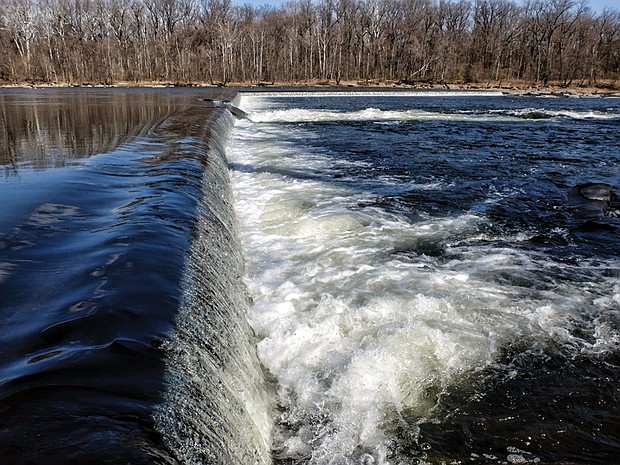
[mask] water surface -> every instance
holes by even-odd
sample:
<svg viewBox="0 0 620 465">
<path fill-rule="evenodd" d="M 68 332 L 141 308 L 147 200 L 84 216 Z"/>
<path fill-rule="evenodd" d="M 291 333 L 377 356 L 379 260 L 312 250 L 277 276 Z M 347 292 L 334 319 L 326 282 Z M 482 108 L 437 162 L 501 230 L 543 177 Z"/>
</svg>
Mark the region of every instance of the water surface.
<svg viewBox="0 0 620 465">
<path fill-rule="evenodd" d="M 617 195 L 620 184 L 620 105 L 618 99 L 555 99 L 477 94 L 356 94 L 344 95 L 306 94 L 243 94 L 241 105 L 251 120 L 238 123 L 228 150 L 248 265 L 246 279 L 255 302 L 249 317 L 259 336 L 259 357 L 274 379 L 278 407 L 274 447 L 275 463 L 341 464 L 480 463 L 616 463 L 619 455 L 620 303 L 620 207 Z M 613 192 L 603 207 L 595 201 L 591 216 L 582 214 L 578 186 L 594 182 Z"/>
<path fill-rule="evenodd" d="M 619 455 L 620 233 L 620 105 L 617 99 L 549 99 L 486 94 L 374 93 L 243 93 L 199 90 L 27 89 L 0 92 L 0 446 L 3 464 L 245 464 L 615 463 Z M 234 120 L 229 101 L 248 112 L 248 119 Z"/>
<path fill-rule="evenodd" d="M 0 446 L 3 464 L 167 463 L 261 463 L 266 460 L 265 443 L 246 411 L 253 395 L 260 397 L 260 376 L 253 380 L 251 366 L 257 366 L 244 315 L 245 291 L 241 283 L 238 255 L 223 146 L 234 120 L 228 109 L 202 100 L 207 97 L 234 98 L 233 92 L 132 90 L 92 90 L 14 90 L 1 93 L 0 162 L 4 172 L 0 182 L 0 360 Z M 257 383 L 256 394 L 239 395 L 226 376 L 218 374 L 244 356 L 245 375 L 232 376 L 237 388 L 249 389 Z M 218 341 L 211 337 L 226 316 L 226 324 L 235 325 L 234 341 Z M 217 412 L 234 404 L 237 417 L 246 414 L 242 421 L 228 413 L 225 429 Z M 214 281 L 209 270 L 222 270 Z M 206 247 L 222 253 L 202 253 Z M 203 367 L 212 363 L 216 374 Z"/>
</svg>

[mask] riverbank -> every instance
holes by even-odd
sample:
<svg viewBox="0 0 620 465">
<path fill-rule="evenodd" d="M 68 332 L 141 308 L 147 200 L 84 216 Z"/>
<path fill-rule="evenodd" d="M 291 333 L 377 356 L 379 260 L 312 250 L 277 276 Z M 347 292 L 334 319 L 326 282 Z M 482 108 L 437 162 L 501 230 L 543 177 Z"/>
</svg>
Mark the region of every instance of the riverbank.
<svg viewBox="0 0 620 465">
<path fill-rule="evenodd" d="M 594 85 L 577 85 L 565 86 L 558 83 L 551 83 L 547 85 L 535 85 L 523 81 L 462 83 L 429 83 L 425 82 L 409 83 L 397 81 L 342 81 L 338 84 L 333 81 L 317 81 L 290 83 L 280 82 L 261 83 L 250 85 L 242 83 L 230 83 L 229 86 L 245 89 L 249 87 L 253 90 L 291 89 L 297 91 L 306 88 L 314 90 L 324 89 L 328 90 L 369 91 L 367 90 L 378 91 L 382 90 L 391 91 L 399 90 L 440 91 L 500 91 L 506 93 L 515 94 L 579 96 L 590 96 L 615 95 L 620 96 L 620 83 L 613 81 L 602 81 Z"/>
<path fill-rule="evenodd" d="M 93 87 L 100 88 L 180 88 L 184 87 L 193 88 L 219 88 L 236 89 L 240 91 L 298 91 L 302 90 L 315 91 L 325 90 L 330 91 L 397 91 L 401 90 L 414 91 L 485 91 L 494 90 L 509 94 L 524 95 L 534 95 L 556 97 L 594 97 L 609 96 L 620 97 L 620 82 L 608 80 L 590 84 L 564 86 L 560 83 L 552 83 L 545 85 L 537 85 L 521 81 L 473 83 L 430 83 L 420 82 L 414 83 L 395 81 L 341 81 L 337 83 L 331 80 L 280 82 L 265 82 L 251 83 L 245 82 L 211 83 L 150 82 L 146 81 L 138 82 L 118 82 L 110 85 L 104 84 L 83 83 L 79 84 L 67 83 L 0 83 L 0 88 L 64 88 L 68 87 L 85 88 Z"/>
</svg>

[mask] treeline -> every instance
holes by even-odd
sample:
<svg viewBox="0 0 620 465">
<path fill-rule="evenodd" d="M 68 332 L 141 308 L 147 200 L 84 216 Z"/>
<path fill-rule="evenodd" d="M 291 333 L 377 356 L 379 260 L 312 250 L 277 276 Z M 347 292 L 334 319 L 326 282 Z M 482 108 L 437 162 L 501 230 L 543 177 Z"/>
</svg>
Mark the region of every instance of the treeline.
<svg viewBox="0 0 620 465">
<path fill-rule="evenodd" d="M 3 0 L 0 9 L 0 80 L 5 82 L 113 84 L 123 82 L 210 83 L 215 84 L 240 83 L 378 81 L 452 83 L 523 81 L 540 86 L 552 81 L 564 85 L 594 85 L 604 80 L 615 82 L 620 78 L 620 12 L 614 9 L 594 14 L 585 3 L 571 0 L 527 0 L 521 4 L 508 0 L 295 0 L 277 7 L 232 4 L 230 0 Z"/>
</svg>

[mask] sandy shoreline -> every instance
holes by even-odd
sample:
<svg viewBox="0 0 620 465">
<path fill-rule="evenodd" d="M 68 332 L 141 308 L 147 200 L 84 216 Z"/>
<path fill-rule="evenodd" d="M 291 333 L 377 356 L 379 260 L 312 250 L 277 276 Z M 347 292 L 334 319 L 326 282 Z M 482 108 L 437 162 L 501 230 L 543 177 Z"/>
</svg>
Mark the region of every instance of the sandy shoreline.
<svg viewBox="0 0 620 465">
<path fill-rule="evenodd" d="M 522 83 L 482 83 L 460 84 L 418 84 L 412 85 L 393 82 L 342 82 L 338 85 L 329 81 L 321 82 L 310 82 L 286 83 L 285 82 L 263 83 L 256 84 L 231 82 L 226 84 L 197 83 L 121 82 L 112 85 L 84 84 L 52 84 L 44 83 L 36 84 L 24 83 L 10 84 L 4 83 L 0 85 L 0 89 L 41 88 L 102 88 L 143 88 L 148 89 L 181 88 L 224 90 L 243 92 L 340 92 L 397 92 L 401 91 L 414 92 L 491 92 L 495 91 L 513 95 L 524 95 L 558 97 L 620 97 L 620 85 L 610 82 L 603 83 L 599 86 L 574 86 L 564 87 L 559 85 L 533 86 Z"/>
</svg>

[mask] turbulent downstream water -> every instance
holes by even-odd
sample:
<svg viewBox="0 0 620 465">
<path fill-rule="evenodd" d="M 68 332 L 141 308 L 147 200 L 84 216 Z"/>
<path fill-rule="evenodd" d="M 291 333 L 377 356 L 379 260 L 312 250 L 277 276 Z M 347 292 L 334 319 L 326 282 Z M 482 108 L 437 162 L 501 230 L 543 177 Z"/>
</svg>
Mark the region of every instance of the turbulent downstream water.
<svg viewBox="0 0 620 465">
<path fill-rule="evenodd" d="M 408 93 L 241 93 L 199 90 L 47 90 L 5 90 L 0 93 L 0 368 L 0 464 L 8 464 L 321 464 L 515 463 L 620 464 L 620 100 L 523 97 L 490 94 Z"/>
<path fill-rule="evenodd" d="M 479 463 L 511 462 L 620 463 L 620 207 L 617 194 L 620 183 L 620 99 L 552 99 L 483 95 L 414 94 L 346 96 L 244 94 L 240 105 L 251 119 L 237 123 L 228 151 L 247 262 L 247 282 L 255 302 L 248 316 L 259 337 L 258 353 L 278 392 L 274 446 L 276 463 L 342 464 Z M 587 183 L 603 183 L 609 186 L 581 186 Z"/>
</svg>

